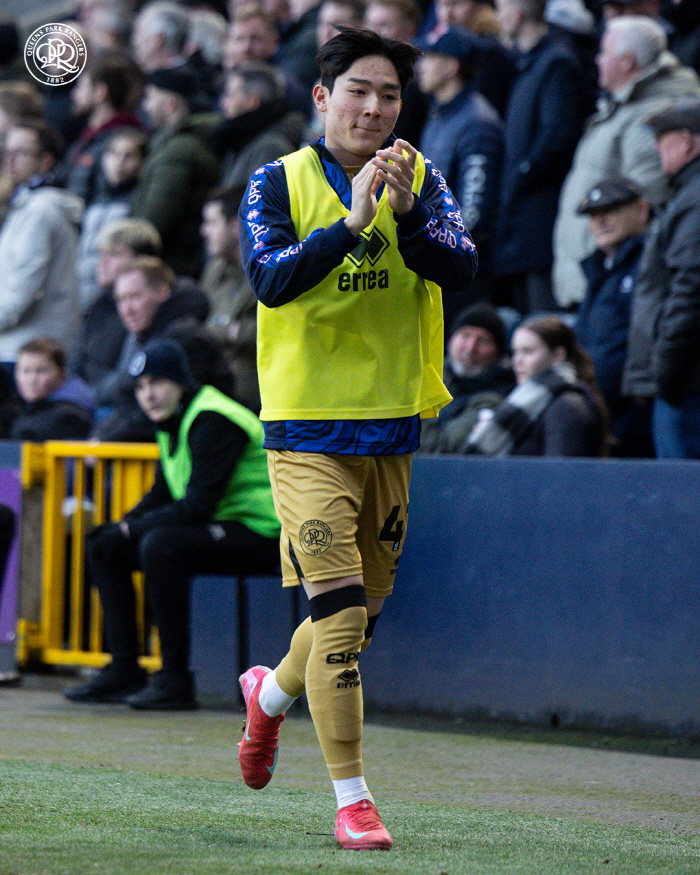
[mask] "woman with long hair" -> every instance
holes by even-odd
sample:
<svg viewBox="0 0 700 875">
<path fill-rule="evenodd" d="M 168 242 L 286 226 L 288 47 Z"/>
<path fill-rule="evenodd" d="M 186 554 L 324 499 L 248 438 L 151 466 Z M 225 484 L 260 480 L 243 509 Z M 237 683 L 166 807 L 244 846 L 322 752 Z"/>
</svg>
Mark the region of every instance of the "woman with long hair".
<svg viewBox="0 0 700 875">
<path fill-rule="evenodd" d="M 597 389 L 594 368 L 586 352 L 576 341 L 573 330 L 556 316 L 541 316 L 528 318 L 515 330 L 512 341 L 512 360 L 517 386 L 494 411 L 484 411 L 467 441 L 466 452 L 495 456 L 516 455 L 539 456 L 602 456 L 606 454 L 606 413 L 604 403 Z"/>
</svg>

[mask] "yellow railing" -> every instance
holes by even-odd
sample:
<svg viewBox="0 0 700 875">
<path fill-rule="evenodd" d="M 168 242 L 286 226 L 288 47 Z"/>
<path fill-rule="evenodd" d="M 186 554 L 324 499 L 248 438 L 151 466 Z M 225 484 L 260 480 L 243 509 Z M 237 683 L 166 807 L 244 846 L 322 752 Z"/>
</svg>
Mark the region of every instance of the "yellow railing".
<svg viewBox="0 0 700 875">
<path fill-rule="evenodd" d="M 41 613 L 39 623 L 20 618 L 18 622 L 18 660 L 21 666 L 32 660 L 54 665 L 76 665 L 100 667 L 110 660 L 104 650 L 102 612 L 96 587 L 87 587 L 85 577 L 85 537 L 91 528 L 104 522 L 120 520 L 150 488 L 153 482 L 155 462 L 159 455 L 156 444 L 127 444 L 54 441 L 43 444 L 23 444 L 22 477 L 24 490 L 43 482 L 43 524 L 41 586 Z M 143 574 L 134 574 L 140 639 L 142 652 L 141 664 L 152 670 L 160 668 L 160 658 L 156 633 L 149 629 L 146 637 Z"/>
</svg>

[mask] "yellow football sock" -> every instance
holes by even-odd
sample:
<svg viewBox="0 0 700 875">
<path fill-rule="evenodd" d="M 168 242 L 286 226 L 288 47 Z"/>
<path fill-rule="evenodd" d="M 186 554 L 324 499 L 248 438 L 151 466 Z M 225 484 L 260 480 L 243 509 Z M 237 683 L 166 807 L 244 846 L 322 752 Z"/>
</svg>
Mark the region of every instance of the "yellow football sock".
<svg viewBox="0 0 700 875">
<path fill-rule="evenodd" d="M 311 618 L 309 617 L 296 628 L 292 639 L 289 651 L 279 664 L 275 670 L 275 678 L 279 687 L 288 695 L 296 698 L 305 692 L 305 678 L 307 662 L 312 645 L 313 637 Z"/>
<path fill-rule="evenodd" d="M 306 669 L 306 691 L 311 714 L 331 779 L 338 780 L 363 775 L 361 743 L 362 735 L 363 703 L 358 664 L 359 651 L 364 640 L 367 623 L 366 607 L 352 604 L 326 616 L 319 617 L 312 622 L 313 641 Z"/>
</svg>

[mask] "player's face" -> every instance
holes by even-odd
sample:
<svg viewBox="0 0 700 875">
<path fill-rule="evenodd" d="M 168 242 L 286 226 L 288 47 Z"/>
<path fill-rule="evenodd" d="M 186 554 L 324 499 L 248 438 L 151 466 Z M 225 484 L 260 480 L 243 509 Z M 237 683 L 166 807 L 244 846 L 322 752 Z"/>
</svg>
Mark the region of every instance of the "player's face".
<svg viewBox="0 0 700 875">
<path fill-rule="evenodd" d="M 341 163 L 358 163 L 373 156 L 381 147 L 393 129 L 401 109 L 400 84 L 396 70 L 390 60 L 381 56 L 367 56 L 354 62 L 345 73 L 337 77 L 332 92 L 319 84 L 314 90 L 314 99 L 317 109 L 325 115 L 326 131 L 326 145 Z"/>
<path fill-rule="evenodd" d="M 183 387 L 170 379 L 148 375 L 143 375 L 136 380 L 135 395 L 139 405 L 147 417 L 153 422 L 163 422 L 173 416 L 176 411 L 184 393 Z"/>
</svg>

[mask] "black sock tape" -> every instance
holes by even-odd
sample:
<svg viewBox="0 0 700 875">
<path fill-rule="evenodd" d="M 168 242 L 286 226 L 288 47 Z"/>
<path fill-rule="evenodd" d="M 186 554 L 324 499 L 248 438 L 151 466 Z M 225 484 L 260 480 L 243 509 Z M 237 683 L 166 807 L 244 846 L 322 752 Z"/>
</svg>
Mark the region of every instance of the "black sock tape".
<svg viewBox="0 0 700 875">
<path fill-rule="evenodd" d="M 312 622 L 323 619 L 350 607 L 366 607 L 366 599 L 365 588 L 361 585 L 357 584 L 343 587 L 326 592 L 310 598 L 309 607 Z"/>
</svg>

